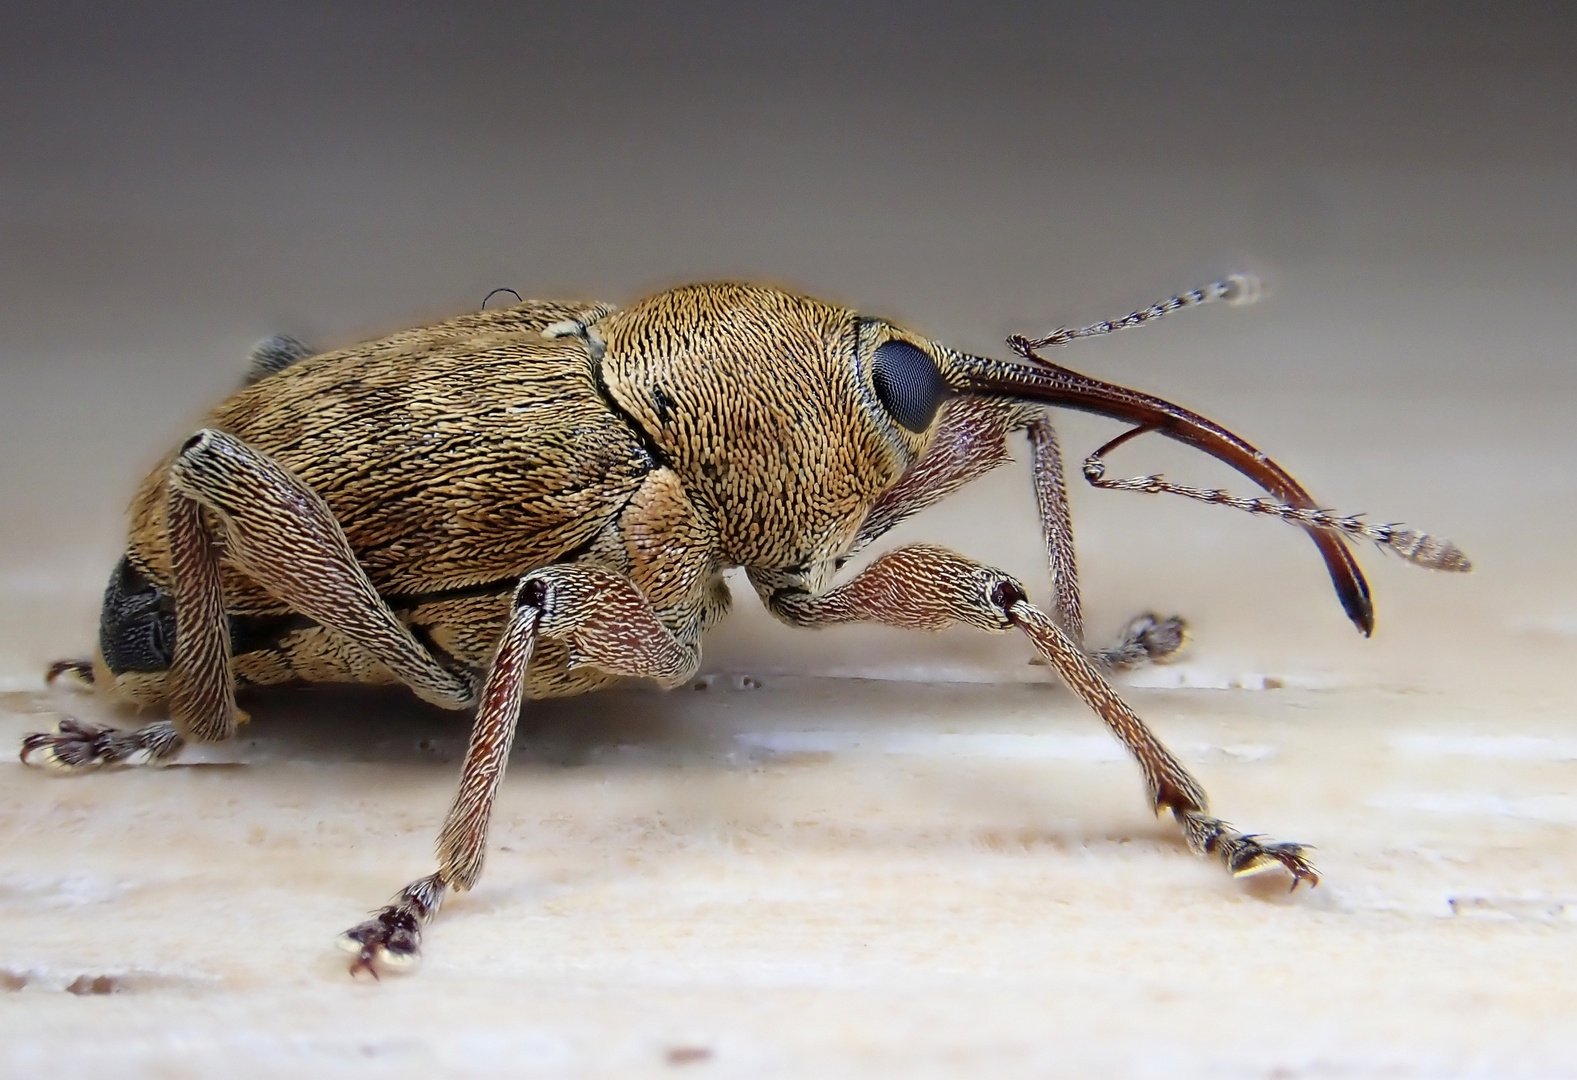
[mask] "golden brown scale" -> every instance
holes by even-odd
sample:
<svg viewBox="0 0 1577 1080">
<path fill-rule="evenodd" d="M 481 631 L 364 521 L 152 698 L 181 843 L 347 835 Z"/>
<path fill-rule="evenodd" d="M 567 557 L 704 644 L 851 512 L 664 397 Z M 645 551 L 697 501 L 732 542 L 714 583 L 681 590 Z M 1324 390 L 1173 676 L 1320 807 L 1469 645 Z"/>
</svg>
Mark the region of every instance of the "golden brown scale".
<svg viewBox="0 0 1577 1080">
<path fill-rule="evenodd" d="M 457 793 L 439 837 L 438 866 L 344 936 L 356 972 L 413 963 L 423 927 L 450 891 L 468 889 L 481 873 L 489 818 L 524 698 L 576 694 L 634 676 L 678 686 L 697 671 L 703 637 L 729 607 L 723 571 L 740 566 L 776 617 L 807 628 L 858 620 L 926 630 L 959 623 L 992 632 L 1016 629 L 1136 757 L 1155 809 L 1173 813 L 1190 845 L 1241 874 L 1282 867 L 1297 881 L 1317 879 L 1300 846 L 1241 833 L 1209 814 L 1204 790 L 1117 695 L 1099 670 L 1167 656 L 1182 645 L 1182 620 L 1141 616 L 1115 650 L 1085 652 L 1060 450 L 1048 417 L 1052 406 L 1082 409 L 1139 425 L 1109 445 L 1152 431 L 1205 450 L 1248 475 L 1277 498 L 1248 500 L 1151 478 L 1105 481 L 1098 451 L 1084 465 L 1091 483 L 1128 490 L 1169 491 L 1294 522 L 1313 536 L 1349 616 L 1366 634 L 1373 625 L 1368 589 L 1343 538 L 1369 537 L 1428 567 L 1463 571 L 1468 561 L 1446 540 L 1326 513 L 1273 461 L 1235 435 L 1177 405 L 1057 367 L 1033 351 L 1233 294 L 1230 280 L 1129 316 L 1036 341 L 1013 339 L 1024 364 L 968 356 L 854 311 L 776 289 L 729 283 L 677 287 L 617 312 L 604 305 L 532 303 L 470 315 L 297 361 L 237 393 L 149 477 L 134 499 L 128 552 L 107 590 L 95 680 L 105 691 L 169 709 L 171 718 L 125 732 L 69 721 L 23 740 L 22 760 L 68 770 L 174 756 L 186 740 L 225 740 L 244 718 L 233 696 L 238 683 L 400 682 L 431 703 L 478 710 Z M 940 548 L 916 545 L 888 553 L 836 588 L 832 578 L 850 552 L 1008 458 L 1007 436 L 1026 431 L 1052 583 L 1051 616 L 1009 574 Z M 253 371 L 269 371 L 298 355 L 293 348 Z"/>
<path fill-rule="evenodd" d="M 610 412 L 596 387 L 586 343 L 573 337 L 548 340 L 539 331 L 577 308 L 528 304 L 523 308 L 489 311 L 311 358 L 247 388 L 213 410 L 208 424 L 236 435 L 290 469 L 327 501 L 376 586 L 387 594 L 418 595 L 515 577 L 589 540 L 609 521 L 653 464 L 628 426 Z M 157 574 L 168 573 L 162 534 L 162 468 L 138 498 L 132 546 Z M 234 587 L 233 611 L 277 612 L 279 606 L 260 591 L 228 580 Z"/>
</svg>

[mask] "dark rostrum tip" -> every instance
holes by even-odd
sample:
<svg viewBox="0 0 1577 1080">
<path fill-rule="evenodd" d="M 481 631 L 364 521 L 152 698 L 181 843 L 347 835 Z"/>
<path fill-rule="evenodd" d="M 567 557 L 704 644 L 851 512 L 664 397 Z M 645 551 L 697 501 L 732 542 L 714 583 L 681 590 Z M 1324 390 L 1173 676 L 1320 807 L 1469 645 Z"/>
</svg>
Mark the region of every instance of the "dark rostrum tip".
<svg viewBox="0 0 1577 1080">
<path fill-rule="evenodd" d="M 1341 581 L 1336 579 L 1333 573 L 1333 579 L 1346 614 L 1364 637 L 1371 637 L 1375 628 L 1375 617 L 1372 600 L 1365 580 L 1360 573 L 1355 580 L 1359 590 L 1351 594 L 1343 590 Z"/>
</svg>

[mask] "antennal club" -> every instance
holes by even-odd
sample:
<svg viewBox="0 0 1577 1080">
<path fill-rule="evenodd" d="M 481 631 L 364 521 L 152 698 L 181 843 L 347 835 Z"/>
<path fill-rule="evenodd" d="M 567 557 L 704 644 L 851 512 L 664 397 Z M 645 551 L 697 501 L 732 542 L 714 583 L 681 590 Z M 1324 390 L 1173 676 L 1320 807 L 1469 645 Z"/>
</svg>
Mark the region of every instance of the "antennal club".
<svg viewBox="0 0 1577 1080">
<path fill-rule="evenodd" d="M 1132 313 L 1116 321 L 1108 320 L 1077 328 L 1060 328 L 1046 337 L 1033 339 L 1020 335 L 1009 336 L 1007 343 L 1017 353 L 1027 359 L 1038 360 L 1034 350 L 1044 347 L 1067 345 L 1076 339 L 1106 335 L 1121 329 L 1139 326 L 1181 309 L 1221 301 L 1234 305 L 1252 304 L 1263 294 L 1263 288 L 1258 278 L 1247 274 L 1234 274 L 1201 288 L 1180 294 Z"/>
</svg>

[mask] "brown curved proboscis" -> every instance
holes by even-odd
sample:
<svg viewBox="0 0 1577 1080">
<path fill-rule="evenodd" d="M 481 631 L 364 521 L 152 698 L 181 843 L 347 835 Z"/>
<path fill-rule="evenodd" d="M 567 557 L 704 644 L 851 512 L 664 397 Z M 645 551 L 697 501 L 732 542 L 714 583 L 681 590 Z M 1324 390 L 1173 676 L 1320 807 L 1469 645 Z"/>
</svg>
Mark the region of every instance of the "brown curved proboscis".
<svg viewBox="0 0 1577 1080">
<path fill-rule="evenodd" d="M 1037 357 L 1034 366 L 953 353 L 943 374 L 952 389 L 965 393 L 1037 401 L 1130 422 L 1208 453 L 1240 472 L 1280 500 L 1300 508 L 1317 509 L 1318 505 L 1284 469 L 1243 439 L 1203 417 L 1163 399 L 1092 378 Z M 1349 618 L 1366 637 L 1373 632 L 1374 615 L 1368 586 L 1350 550 L 1338 535 L 1314 529 L 1307 529 L 1325 562 L 1339 598 Z"/>
</svg>

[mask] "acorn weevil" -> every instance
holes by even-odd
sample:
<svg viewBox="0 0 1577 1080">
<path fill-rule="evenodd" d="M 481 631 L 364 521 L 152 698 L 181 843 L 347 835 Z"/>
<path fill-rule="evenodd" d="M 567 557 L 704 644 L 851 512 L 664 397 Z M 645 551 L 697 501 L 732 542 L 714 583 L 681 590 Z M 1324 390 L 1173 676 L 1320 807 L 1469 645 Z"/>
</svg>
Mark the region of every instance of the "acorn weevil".
<svg viewBox="0 0 1577 1080">
<path fill-rule="evenodd" d="M 407 967 L 418 957 L 421 929 L 450 891 L 472 888 L 481 873 L 489 818 L 524 699 L 574 695 L 640 676 L 673 688 L 697 672 L 702 638 L 730 605 L 723 572 L 740 567 L 772 614 L 795 627 L 866 621 L 924 630 L 960 623 L 995 632 L 1015 628 L 1138 760 L 1154 810 L 1171 812 L 1195 852 L 1215 854 L 1236 875 L 1283 867 L 1296 884 L 1319 879 L 1302 846 L 1242 833 L 1209 814 L 1205 791 L 1111 688 L 1101 671 L 1166 656 L 1182 645 L 1182 620 L 1135 619 L 1116 648 L 1086 652 L 1061 456 L 1051 410 L 1080 409 L 1135 425 L 1085 460 L 1084 476 L 1098 487 L 1178 494 L 1286 519 L 1304 529 L 1319 549 L 1347 614 L 1366 636 L 1374 624 L 1369 592 L 1347 541 L 1368 538 L 1427 568 L 1468 570 L 1467 558 L 1441 538 L 1323 511 L 1284 469 L 1233 433 L 1171 402 L 1087 377 L 1043 358 L 1040 349 L 1142 323 L 1193 304 L 1247 299 L 1253 281 L 1238 276 L 1111 321 L 1035 339 L 1012 337 L 1013 362 L 966 355 L 875 317 L 778 289 L 730 283 L 675 287 L 628 307 L 524 301 L 319 355 L 287 338 L 256 349 L 246 384 L 156 468 L 133 498 L 129 543 L 107 586 L 95 658 L 61 663 L 119 700 L 162 709 L 169 718 L 127 731 L 64 718 L 53 732 L 26 736 L 22 761 L 73 772 L 106 765 L 169 761 L 186 743 L 228 740 L 243 720 L 237 689 L 290 682 L 399 683 L 443 708 L 476 710 L 459 786 L 437 842 L 437 866 L 344 936 L 354 971 Z M 1032 604 L 1013 576 L 933 545 L 889 551 L 840 585 L 834 579 L 848 557 L 906 518 L 1008 460 L 1007 437 L 1027 433 L 1053 588 L 1049 612 Z M 1107 480 L 1102 455 L 1147 431 L 1202 449 L 1258 483 L 1269 495 L 1248 500 L 1151 477 Z"/>
</svg>

